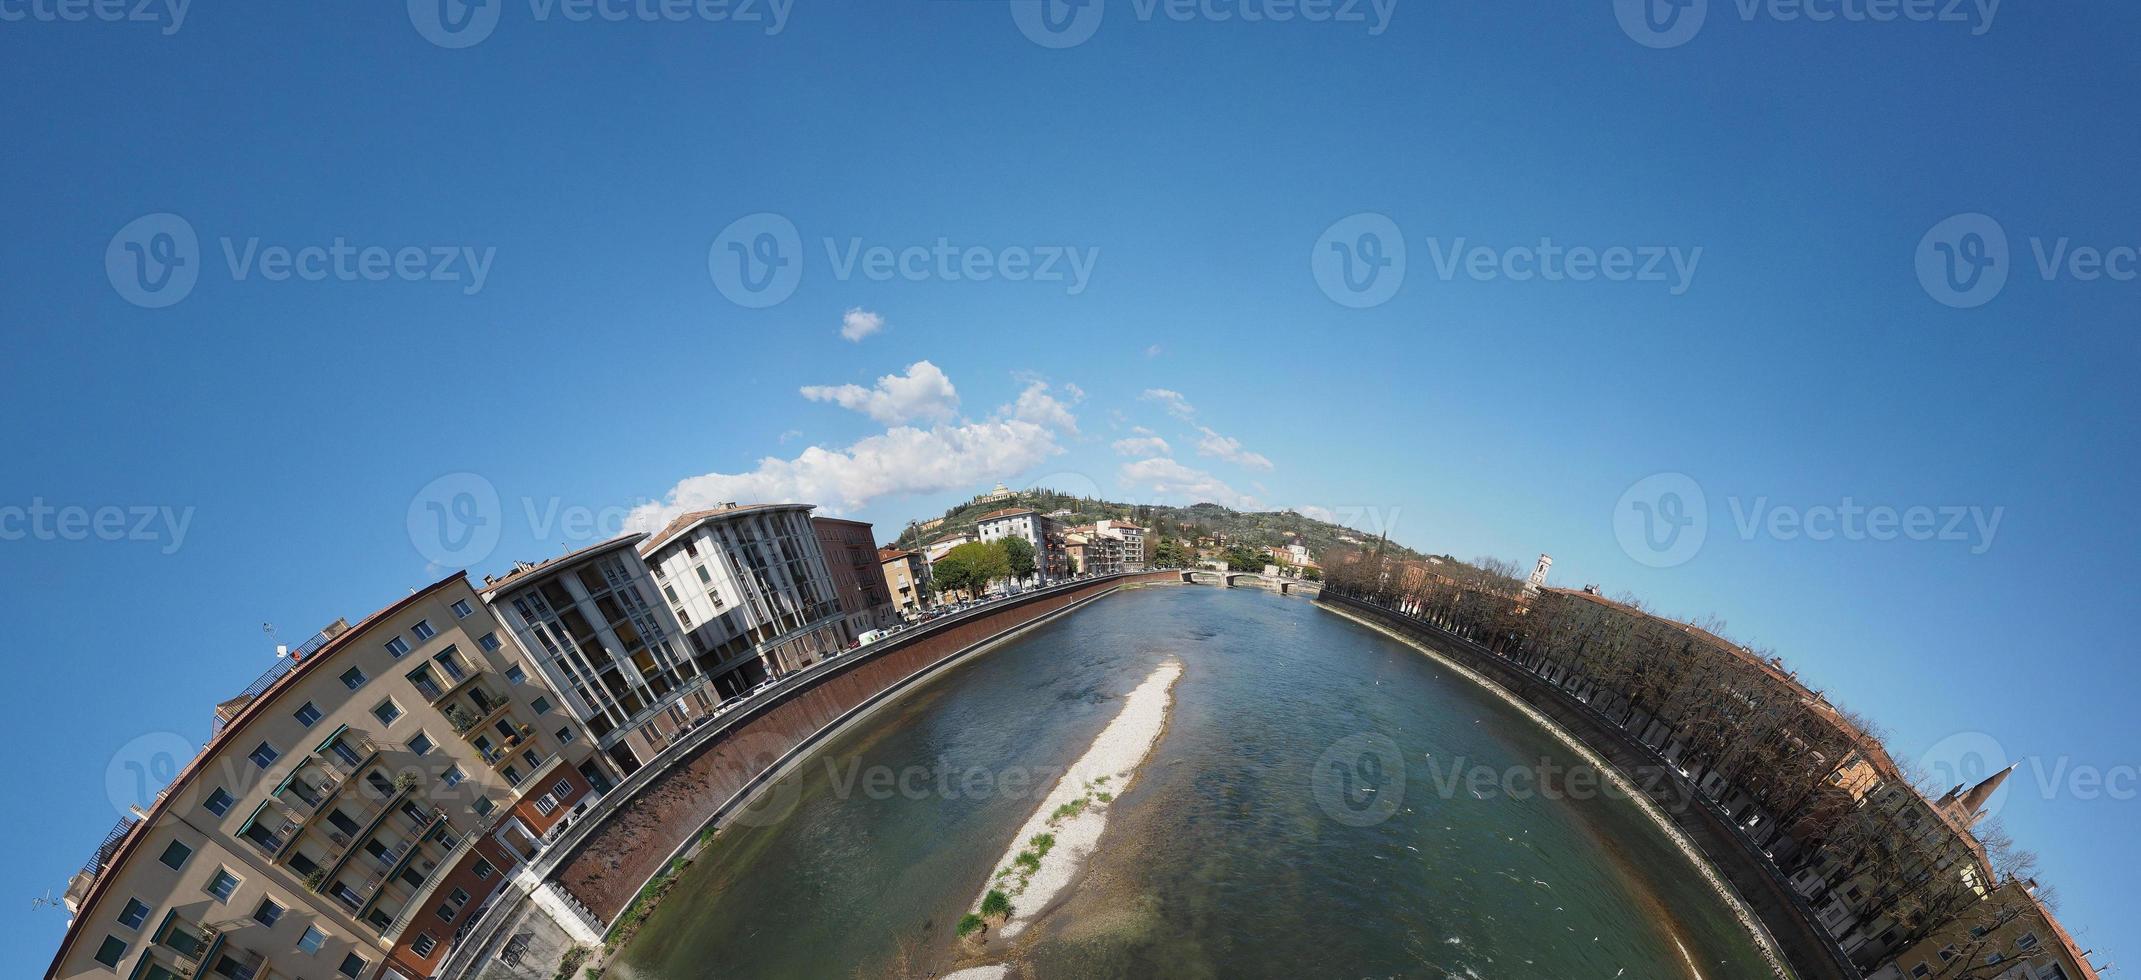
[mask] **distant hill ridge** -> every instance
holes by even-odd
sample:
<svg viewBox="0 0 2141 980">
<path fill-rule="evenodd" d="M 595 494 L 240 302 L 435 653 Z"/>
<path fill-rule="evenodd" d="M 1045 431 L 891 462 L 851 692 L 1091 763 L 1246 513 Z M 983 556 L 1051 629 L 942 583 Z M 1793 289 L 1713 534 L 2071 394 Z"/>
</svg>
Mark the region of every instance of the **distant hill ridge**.
<svg viewBox="0 0 2141 980">
<path fill-rule="evenodd" d="M 1191 541 L 1197 538 L 1223 537 L 1228 546 L 1239 545 L 1259 549 L 1273 549 L 1297 541 L 1319 557 L 1333 550 L 1373 542 L 1375 535 L 1289 511 L 1240 512 L 1208 501 L 1185 507 L 1125 503 L 1082 497 L 1038 487 L 1005 495 L 982 494 L 947 510 L 931 529 L 919 532 L 920 523 L 904 528 L 895 543 L 901 547 L 917 547 L 963 531 L 971 534 L 979 517 L 1002 508 L 1025 507 L 1047 514 L 1068 510 L 1056 518 L 1071 526 L 1106 519 L 1124 520 L 1140 525 L 1161 537 Z M 1426 557 L 1414 550 L 1390 542 L 1387 553 L 1394 557 Z"/>
</svg>

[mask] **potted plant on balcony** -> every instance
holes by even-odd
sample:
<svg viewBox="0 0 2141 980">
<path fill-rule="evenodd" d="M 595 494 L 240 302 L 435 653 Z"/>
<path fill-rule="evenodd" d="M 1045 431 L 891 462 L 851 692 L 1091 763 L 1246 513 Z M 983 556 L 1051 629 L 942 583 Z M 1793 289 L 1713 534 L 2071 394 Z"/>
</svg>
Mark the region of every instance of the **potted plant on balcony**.
<svg viewBox="0 0 2141 980">
<path fill-rule="evenodd" d="M 316 892 L 320 891 L 327 878 L 327 870 L 323 868 L 316 868 L 305 877 L 306 885 L 310 890 Z"/>
<path fill-rule="evenodd" d="M 464 733 L 474 726 L 474 718 L 458 705 L 448 707 L 444 713 L 456 733 Z"/>
<path fill-rule="evenodd" d="M 394 785 L 398 791 L 406 793 L 415 790 L 420 782 L 416 773 L 405 771 L 396 776 Z"/>
</svg>

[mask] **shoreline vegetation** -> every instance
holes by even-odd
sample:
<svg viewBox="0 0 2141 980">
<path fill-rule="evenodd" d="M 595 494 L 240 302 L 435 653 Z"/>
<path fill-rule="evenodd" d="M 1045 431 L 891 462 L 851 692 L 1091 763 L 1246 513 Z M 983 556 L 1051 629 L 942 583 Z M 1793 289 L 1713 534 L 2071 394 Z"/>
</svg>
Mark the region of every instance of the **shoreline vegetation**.
<svg viewBox="0 0 2141 980">
<path fill-rule="evenodd" d="M 1006 975 L 1009 963 L 980 961 L 1009 959 L 1009 950 L 1001 947 L 1023 933 L 1077 878 L 1105 830 L 1113 801 L 1129 786 L 1165 730 L 1172 710 L 1172 687 L 1184 671 L 1180 661 L 1169 659 L 1154 669 L 1126 698 L 1124 707 L 1064 775 L 1012 839 L 972 908 L 957 924 L 958 959 L 974 964 L 947 974 L 946 980 L 986 980 Z"/>
<path fill-rule="evenodd" d="M 1655 825 L 1723 900 L 1741 926 L 1752 937 L 1778 980 L 1792 980 L 1796 975 L 1786 963 L 1784 955 L 1752 909 L 1722 877 L 1687 836 L 1654 803 L 1615 768 L 1572 733 L 1495 682 L 1421 642 L 1341 607 L 1320 602 L 1317 606 L 1418 651 L 1517 710 L 1573 752 L 1609 781 Z"/>
</svg>

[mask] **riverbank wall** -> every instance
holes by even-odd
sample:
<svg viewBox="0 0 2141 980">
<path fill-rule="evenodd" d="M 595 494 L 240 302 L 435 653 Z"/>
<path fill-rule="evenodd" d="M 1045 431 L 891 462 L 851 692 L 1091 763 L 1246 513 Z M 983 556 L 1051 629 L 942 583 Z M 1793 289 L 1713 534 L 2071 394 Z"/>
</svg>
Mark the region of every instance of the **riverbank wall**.
<svg viewBox="0 0 2141 980">
<path fill-rule="evenodd" d="M 1512 700 L 1531 709 L 1607 764 L 1675 828 L 1712 872 L 1728 885 L 1742 906 L 1757 919 L 1773 948 L 1797 976 L 1810 980 L 1858 980 L 1860 974 L 1843 961 L 1802 900 L 1783 883 L 1743 835 L 1681 775 L 1651 749 L 1595 713 L 1575 697 L 1482 646 L 1386 608 L 1327 592 L 1316 600 L 1329 609 L 1423 647 L 1495 686 Z"/>
<path fill-rule="evenodd" d="M 1182 584 L 1178 570 L 1088 578 L 1038 589 L 912 629 L 812 667 L 679 739 L 669 750 L 605 795 L 593 811 L 518 873 L 515 882 L 466 931 L 438 975 L 443 980 L 475 976 L 536 905 L 582 941 L 610 929 L 647 884 L 696 844 L 703 832 L 751 803 L 754 795 L 797 763 L 810 749 L 877 706 L 946 667 L 1128 584 Z"/>
</svg>

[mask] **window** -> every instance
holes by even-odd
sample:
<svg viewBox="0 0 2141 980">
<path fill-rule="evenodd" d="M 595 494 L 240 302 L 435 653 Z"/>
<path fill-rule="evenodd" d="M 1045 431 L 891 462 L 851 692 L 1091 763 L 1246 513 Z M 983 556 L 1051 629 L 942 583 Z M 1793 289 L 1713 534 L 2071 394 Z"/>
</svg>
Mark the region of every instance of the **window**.
<svg viewBox="0 0 2141 980">
<path fill-rule="evenodd" d="M 421 620 L 412 627 L 412 632 L 419 641 L 427 640 L 436 635 L 436 630 L 429 624 L 428 620 Z"/>
<path fill-rule="evenodd" d="M 472 606 L 465 600 L 457 600 L 451 604 L 451 608 L 456 618 L 465 618 L 473 613 Z"/>
<path fill-rule="evenodd" d="M 559 804 L 557 798 L 553 795 L 547 793 L 536 801 L 535 807 L 539 815 L 548 816 L 556 810 Z"/>
<path fill-rule="evenodd" d="M 406 743 L 411 752 L 418 756 L 427 755 L 436 746 L 426 733 L 420 731 Z"/>
<path fill-rule="evenodd" d="M 382 725 L 389 725 L 401 716 L 402 710 L 390 697 L 376 705 L 372 710 L 372 714 L 379 720 Z"/>
<path fill-rule="evenodd" d="M 510 682 L 517 685 L 525 682 L 526 677 L 525 671 L 520 664 L 516 663 L 508 668 L 505 675 Z"/>
<path fill-rule="evenodd" d="M 702 584 L 711 584 L 711 577 L 704 565 L 697 565 L 695 570 Z"/>
<path fill-rule="evenodd" d="M 204 808 L 218 816 L 225 816 L 234 803 L 234 799 L 225 789 L 218 787 L 212 791 L 204 802 Z"/>
<path fill-rule="evenodd" d="M 226 902 L 232 897 L 241 880 L 226 869 L 219 869 L 206 886 L 206 891 L 220 902 Z"/>
<path fill-rule="evenodd" d="M 442 782 L 449 787 L 457 786 L 466 779 L 465 773 L 457 766 L 452 766 L 441 775 Z"/>
<path fill-rule="evenodd" d="M 417 956 L 428 959 L 437 946 L 437 940 L 428 933 L 418 935 L 411 947 Z"/>
<path fill-rule="evenodd" d="M 353 952 L 345 956 L 338 969 L 341 974 L 354 980 L 363 972 L 368 963 L 364 958 Z"/>
<path fill-rule="evenodd" d="M 350 690 L 356 690 L 366 683 L 368 679 L 361 669 L 355 667 L 351 667 L 340 675 L 341 682 Z"/>
<path fill-rule="evenodd" d="M 192 854 L 192 849 L 181 842 L 173 841 L 165 850 L 160 857 L 161 863 L 174 870 L 180 869 Z"/>
<path fill-rule="evenodd" d="M 279 752 L 266 742 L 262 742 L 247 756 L 257 767 L 265 769 L 279 758 Z"/>
<path fill-rule="evenodd" d="M 487 798 L 478 798 L 471 808 L 478 816 L 487 816 L 495 809 L 495 805 Z"/>
<path fill-rule="evenodd" d="M 96 961 L 107 967 L 115 969 L 128 948 L 128 944 L 114 936 L 106 936 L 95 956 Z"/>
<path fill-rule="evenodd" d="M 560 728 L 556 733 L 558 740 L 561 745 L 569 745 L 576 739 L 576 735 L 570 727 Z"/>
<path fill-rule="evenodd" d="M 323 715 L 314 703 L 308 701 L 293 713 L 296 720 L 305 727 L 309 728 L 318 722 Z"/>
<path fill-rule="evenodd" d="M 510 786 L 517 786 L 522 780 L 522 775 L 514 766 L 509 765 L 504 767 L 502 774 Z"/>
<path fill-rule="evenodd" d="M 1951 961 L 1959 955 L 1957 948 L 1953 944 L 1942 947 L 1937 953 L 1943 962 Z"/>
<path fill-rule="evenodd" d="M 498 650 L 502 645 L 495 632 L 486 633 L 478 639 L 479 647 L 487 652 Z"/>
<path fill-rule="evenodd" d="M 1931 976 L 1932 972 L 1928 964 L 1921 962 L 1912 967 L 1911 976 L 1915 978 L 1926 978 Z"/>
<path fill-rule="evenodd" d="M 434 911 L 436 916 L 443 921 L 449 923 L 453 921 L 457 914 L 457 909 L 451 905 L 443 903 L 436 907 Z"/>
<path fill-rule="evenodd" d="M 151 911 L 150 907 L 137 899 L 130 898 L 118 918 L 119 923 L 131 929 L 139 929 L 143 924 Z"/>
<path fill-rule="evenodd" d="M 537 697 L 532 702 L 531 706 L 536 715 L 543 715 L 549 713 L 552 709 L 551 704 L 543 697 Z"/>
<path fill-rule="evenodd" d="M 275 925 L 285 911 L 283 907 L 272 900 L 264 898 L 254 912 L 253 919 L 261 925 L 271 927 Z"/>
<path fill-rule="evenodd" d="M 2039 940 L 2035 932 L 2030 932 L 2016 939 L 2016 945 L 2020 950 L 2027 952 L 2035 950 L 2039 944 Z"/>
<path fill-rule="evenodd" d="M 308 955 L 316 955 L 324 945 L 328 937 L 323 931 L 313 925 L 308 927 L 297 944 L 297 949 Z"/>
<path fill-rule="evenodd" d="M 385 648 L 393 658 L 398 659 L 408 654 L 411 650 L 410 644 L 403 637 L 397 636 L 384 643 Z"/>
<path fill-rule="evenodd" d="M 457 907 L 464 906 L 471 898 L 470 894 L 461 888 L 456 887 L 452 891 L 447 900 Z"/>
<path fill-rule="evenodd" d="M 487 880 L 495 871 L 495 867 L 486 859 L 479 857 L 472 870 L 479 880 Z"/>
</svg>

